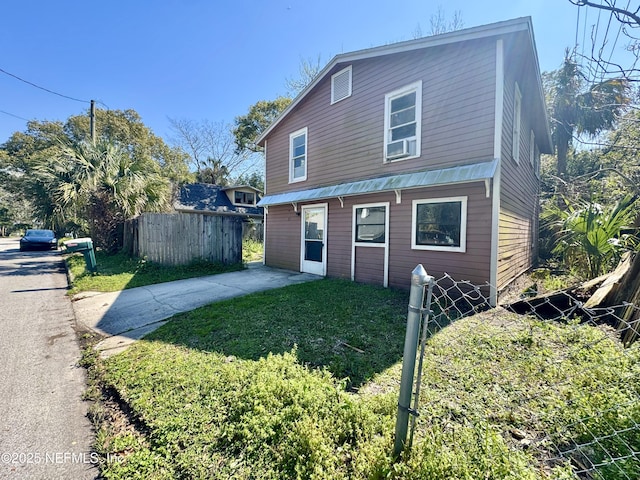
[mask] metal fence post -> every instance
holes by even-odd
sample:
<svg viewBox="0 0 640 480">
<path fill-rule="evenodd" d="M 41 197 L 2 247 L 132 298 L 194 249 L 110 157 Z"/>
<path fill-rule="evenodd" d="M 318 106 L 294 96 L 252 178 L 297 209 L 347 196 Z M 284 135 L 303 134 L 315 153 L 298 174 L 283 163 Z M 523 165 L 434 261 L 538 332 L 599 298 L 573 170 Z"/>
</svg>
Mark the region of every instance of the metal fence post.
<svg viewBox="0 0 640 480">
<path fill-rule="evenodd" d="M 418 365 L 418 371 L 416 377 L 416 386 L 414 398 L 413 411 L 418 413 L 421 386 L 423 365 L 428 331 L 429 318 L 434 314 L 431 308 L 434 284 L 435 282 L 433 277 L 429 276 L 427 279 L 428 284 L 426 290 L 427 296 L 424 302 L 424 316 L 420 344 L 420 353 Z M 416 423 L 416 418 L 417 414 L 414 414 L 411 419 L 411 427 L 408 446 L 412 448 L 414 434 Z"/>
<path fill-rule="evenodd" d="M 398 456 L 402 451 L 405 445 L 408 427 L 416 359 L 420 331 L 424 293 L 424 286 L 432 279 L 420 263 L 412 272 L 411 279 L 411 286 L 407 318 L 407 327 L 405 339 L 400 390 L 398 404 L 398 412 L 395 432 L 394 457 Z"/>
</svg>

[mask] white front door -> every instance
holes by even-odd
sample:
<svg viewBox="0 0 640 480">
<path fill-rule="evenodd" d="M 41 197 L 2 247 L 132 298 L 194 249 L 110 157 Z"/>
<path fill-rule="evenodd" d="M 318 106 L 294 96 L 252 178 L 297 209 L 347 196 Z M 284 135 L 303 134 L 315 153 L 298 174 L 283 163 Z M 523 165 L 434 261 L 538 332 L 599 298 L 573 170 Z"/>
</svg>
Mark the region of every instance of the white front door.
<svg viewBox="0 0 640 480">
<path fill-rule="evenodd" d="M 301 244 L 301 271 L 304 272 L 324 276 L 326 275 L 326 264 L 327 204 L 320 205 L 303 206 L 301 217 L 302 221 Z"/>
</svg>

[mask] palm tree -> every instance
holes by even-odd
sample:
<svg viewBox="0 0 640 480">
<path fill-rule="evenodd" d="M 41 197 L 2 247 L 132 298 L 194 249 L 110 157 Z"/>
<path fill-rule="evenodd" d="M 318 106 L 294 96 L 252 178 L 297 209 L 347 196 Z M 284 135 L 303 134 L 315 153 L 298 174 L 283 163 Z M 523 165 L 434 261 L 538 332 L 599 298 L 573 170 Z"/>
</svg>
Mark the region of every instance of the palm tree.
<svg viewBox="0 0 640 480">
<path fill-rule="evenodd" d="M 636 213 L 636 196 L 626 196 L 613 206 L 604 207 L 597 203 L 580 200 L 571 202 L 567 201 L 564 207 L 553 206 L 545 211 L 543 219 L 556 230 L 555 246 L 553 253 L 560 256 L 567 267 L 580 277 L 594 278 L 604 273 L 618 261 L 624 251 L 637 247 L 638 238 L 631 234 L 625 233 L 625 230 L 632 226 Z"/>
<path fill-rule="evenodd" d="M 59 222 L 75 221 L 79 218 L 84 220 L 95 244 L 111 254 L 122 245 L 118 233 L 120 227 L 126 220 L 146 211 L 161 211 L 166 209 L 170 195 L 170 187 L 168 181 L 161 176 L 160 166 L 150 159 L 132 157 L 128 151 L 113 142 L 100 141 L 95 144 L 82 141 L 65 143 L 61 146 L 59 154 L 45 162 L 40 162 L 35 170 L 38 182 L 51 200 L 52 209 L 51 216 Z"/>
<path fill-rule="evenodd" d="M 628 81 L 621 79 L 609 79 L 589 86 L 578 65 L 567 53 L 561 68 L 553 72 L 545 74 L 545 84 L 547 92 L 547 101 L 551 119 L 552 136 L 557 152 L 557 173 L 559 177 L 566 177 L 567 169 L 567 155 L 575 134 L 586 134 L 590 136 L 594 136 L 613 127 L 618 116 L 630 102 Z"/>
</svg>

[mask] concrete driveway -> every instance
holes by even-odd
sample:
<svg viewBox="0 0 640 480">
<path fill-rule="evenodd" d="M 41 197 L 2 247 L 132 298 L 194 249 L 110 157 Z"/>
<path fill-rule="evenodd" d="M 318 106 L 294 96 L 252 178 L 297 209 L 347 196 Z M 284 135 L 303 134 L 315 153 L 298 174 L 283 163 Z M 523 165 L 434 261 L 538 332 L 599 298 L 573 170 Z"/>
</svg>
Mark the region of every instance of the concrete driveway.
<svg viewBox="0 0 640 480">
<path fill-rule="evenodd" d="M 210 303 L 252 293 L 320 279 L 321 277 L 315 275 L 271 268 L 258 264 L 251 264 L 248 269 L 216 275 L 176 281 L 108 293 L 82 293 L 75 296 L 72 301 L 77 323 L 106 337 L 97 346 L 104 358 L 121 351 L 135 341 L 166 323 L 170 317 L 178 313 L 189 311 Z"/>
</svg>

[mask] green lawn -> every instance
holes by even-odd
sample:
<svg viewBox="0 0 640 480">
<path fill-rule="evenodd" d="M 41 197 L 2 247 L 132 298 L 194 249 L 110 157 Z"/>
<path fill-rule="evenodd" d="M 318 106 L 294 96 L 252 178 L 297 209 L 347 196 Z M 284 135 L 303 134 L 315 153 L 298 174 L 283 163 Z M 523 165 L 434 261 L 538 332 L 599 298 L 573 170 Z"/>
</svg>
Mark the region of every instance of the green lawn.
<svg viewBox="0 0 640 480">
<path fill-rule="evenodd" d="M 412 453 L 393 463 L 391 456 L 408 296 L 406 292 L 326 279 L 221 302 L 179 316 L 120 355 L 93 364 L 89 374 L 127 405 L 136 428 L 104 420 L 110 418 L 100 406 L 91 408 L 98 432 L 97 450 L 105 456 L 102 473 L 108 479 L 210 478 L 267 479 L 514 479 L 573 478 L 567 463 L 544 463 L 560 447 L 592 442 L 579 462 L 607 460 L 603 448 L 622 456 L 640 448 L 639 353 L 637 345 L 625 350 L 610 333 L 598 327 L 544 322 L 493 311 L 457 321 L 430 337 L 425 358 L 421 413 Z M 592 478 L 613 479 L 639 478 L 640 468 L 632 459 L 602 469 Z M 594 444 L 592 434 L 603 438 Z"/>
<path fill-rule="evenodd" d="M 66 258 L 67 266 L 71 280 L 70 295 L 85 291 L 109 292 L 177 280 L 240 270 L 244 268 L 242 264 L 228 265 L 216 264 L 202 261 L 183 266 L 172 267 L 159 265 L 139 258 L 130 258 L 124 254 L 108 255 L 98 250 L 96 254 L 97 274 L 86 271 L 84 257 L 80 254 L 71 255 Z"/>
</svg>

